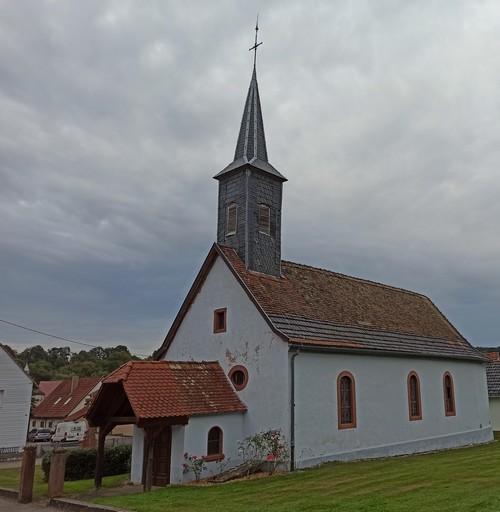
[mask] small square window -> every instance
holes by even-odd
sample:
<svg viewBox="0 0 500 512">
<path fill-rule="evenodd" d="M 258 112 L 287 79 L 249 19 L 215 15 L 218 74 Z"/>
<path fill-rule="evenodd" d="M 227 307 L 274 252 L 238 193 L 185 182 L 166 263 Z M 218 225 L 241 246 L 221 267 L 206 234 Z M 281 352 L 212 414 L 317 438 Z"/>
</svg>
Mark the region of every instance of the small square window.
<svg viewBox="0 0 500 512">
<path fill-rule="evenodd" d="M 214 311 L 214 318 L 213 333 L 219 333 L 226 332 L 227 326 L 227 308 L 222 308 Z"/>
</svg>

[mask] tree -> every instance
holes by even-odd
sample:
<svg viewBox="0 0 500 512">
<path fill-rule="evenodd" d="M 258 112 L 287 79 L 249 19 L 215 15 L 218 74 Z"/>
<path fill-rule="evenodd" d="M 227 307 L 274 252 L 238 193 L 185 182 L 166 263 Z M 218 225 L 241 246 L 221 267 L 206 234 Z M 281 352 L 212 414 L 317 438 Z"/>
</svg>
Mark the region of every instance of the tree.
<svg viewBox="0 0 500 512">
<path fill-rule="evenodd" d="M 71 352 L 69 347 L 58 347 L 54 348 L 50 348 L 47 352 L 47 356 L 49 361 L 53 366 L 53 367 L 57 369 L 69 363 L 70 359 Z"/>
<path fill-rule="evenodd" d="M 108 356 L 107 349 L 105 349 L 101 347 L 93 347 L 88 353 L 91 357 L 95 359 L 102 360 L 106 359 Z"/>
<path fill-rule="evenodd" d="M 35 345 L 37 346 L 30 347 L 21 352 L 18 356 L 25 362 L 29 363 L 31 368 L 31 364 L 43 361 L 48 361 L 48 357 L 46 352 L 41 345 Z"/>
<path fill-rule="evenodd" d="M 71 353 L 70 347 L 54 347 L 45 351 L 42 346 L 38 345 L 26 349 L 19 354 L 11 350 L 16 356 L 22 368 L 28 361 L 30 370 L 30 375 L 37 383 L 41 380 L 65 380 L 77 375 L 81 377 L 94 376 L 103 376 L 113 371 L 123 364 L 131 360 L 141 360 L 135 356 L 132 356 L 126 346 L 122 345 L 107 348 L 95 347 L 88 351 L 82 350 L 76 354 Z"/>
<path fill-rule="evenodd" d="M 41 360 L 41 361 L 29 364 L 30 374 L 31 378 L 37 383 L 43 380 L 53 380 L 53 368 L 51 364 L 47 361 Z"/>
</svg>

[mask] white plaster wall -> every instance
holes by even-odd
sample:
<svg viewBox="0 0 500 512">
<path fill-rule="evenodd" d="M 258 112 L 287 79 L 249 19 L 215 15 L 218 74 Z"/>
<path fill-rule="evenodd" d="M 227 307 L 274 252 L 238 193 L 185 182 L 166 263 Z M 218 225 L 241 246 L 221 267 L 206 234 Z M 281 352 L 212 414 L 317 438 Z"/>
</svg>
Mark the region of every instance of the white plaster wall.
<svg viewBox="0 0 500 512">
<path fill-rule="evenodd" d="M 167 360 L 218 360 L 226 373 L 235 365 L 245 365 L 249 374 L 248 387 L 237 393 L 248 408 L 248 412 L 244 415 L 243 436 L 272 428 L 282 428 L 284 434 L 288 436 L 289 412 L 288 367 L 288 349 L 286 344 L 274 334 L 223 261 L 218 257 L 185 317 L 172 343 L 165 356 Z M 227 332 L 213 334 L 213 311 L 219 308 L 227 308 Z"/>
<path fill-rule="evenodd" d="M 10 357 L 1 346 L 0 348 L 0 447 L 20 447 L 25 445 L 28 430 L 31 399 L 33 382 L 15 362 Z"/>
<path fill-rule="evenodd" d="M 489 404 L 491 420 L 491 424 L 494 431 L 500 431 L 500 397 L 489 397 Z"/>
<path fill-rule="evenodd" d="M 238 452 L 238 441 L 242 439 L 244 417 L 242 413 L 191 417 L 187 426 L 173 428 L 172 446 L 171 483 L 180 483 L 194 480 L 195 476 L 192 472 L 183 474 L 184 452 L 199 456 L 206 455 L 207 449 L 208 432 L 213 427 L 220 427 L 223 433 L 223 452 L 226 458 L 220 463 L 213 461 L 207 463 L 207 469 L 201 474 L 201 478 L 207 477 L 218 474 L 222 467 L 226 469 L 236 466 L 242 462 Z"/>
<path fill-rule="evenodd" d="M 295 384 L 296 402 L 295 417 L 297 466 L 302 467 L 333 459 L 348 459 L 409 453 L 490 440 L 492 436 L 489 417 L 485 370 L 480 363 L 418 358 L 374 357 L 302 352 L 295 360 Z M 347 369 L 355 378 L 356 396 L 357 428 L 338 430 L 336 381 L 339 374 Z M 410 371 L 416 371 L 420 378 L 422 410 L 422 421 L 409 421 L 407 389 L 407 376 Z M 444 412 L 443 375 L 446 370 L 453 376 L 456 408 L 456 416 L 446 417 Z"/>
<path fill-rule="evenodd" d="M 133 432 L 132 449 L 131 472 L 131 479 L 132 483 L 137 484 L 141 484 L 142 478 L 142 469 L 144 454 L 144 434 L 142 429 L 134 425 Z"/>
</svg>

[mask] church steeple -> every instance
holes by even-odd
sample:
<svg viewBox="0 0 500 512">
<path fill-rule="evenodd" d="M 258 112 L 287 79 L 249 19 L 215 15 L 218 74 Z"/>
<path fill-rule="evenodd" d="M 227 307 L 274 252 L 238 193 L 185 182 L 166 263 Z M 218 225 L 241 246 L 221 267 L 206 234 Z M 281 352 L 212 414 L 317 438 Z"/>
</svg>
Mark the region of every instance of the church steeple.
<svg viewBox="0 0 500 512">
<path fill-rule="evenodd" d="M 232 246 L 249 269 L 277 276 L 281 276 L 281 218 L 282 186 L 286 179 L 268 161 L 266 142 L 254 59 L 254 67 L 244 109 L 233 161 L 214 177 L 219 183 L 217 243 Z M 257 37 L 255 45 L 251 50 L 257 50 Z"/>
<path fill-rule="evenodd" d="M 225 174 L 245 164 L 250 164 L 262 170 L 279 178 L 283 181 L 288 181 L 268 161 L 266 141 L 265 137 L 263 119 L 256 72 L 256 68 L 254 67 L 250 84 L 244 108 L 233 162 L 216 175 L 214 179 L 218 179 Z"/>
</svg>

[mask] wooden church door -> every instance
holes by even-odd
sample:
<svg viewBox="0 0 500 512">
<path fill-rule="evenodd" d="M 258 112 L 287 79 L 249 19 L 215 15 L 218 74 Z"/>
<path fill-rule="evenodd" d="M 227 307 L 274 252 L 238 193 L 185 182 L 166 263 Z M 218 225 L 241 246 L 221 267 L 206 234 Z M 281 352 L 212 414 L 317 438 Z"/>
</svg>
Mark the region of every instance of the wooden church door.
<svg viewBox="0 0 500 512">
<path fill-rule="evenodd" d="M 154 486 L 167 486 L 170 482 L 171 452 L 172 431 L 170 426 L 163 429 L 155 439 L 152 484 Z"/>
</svg>

